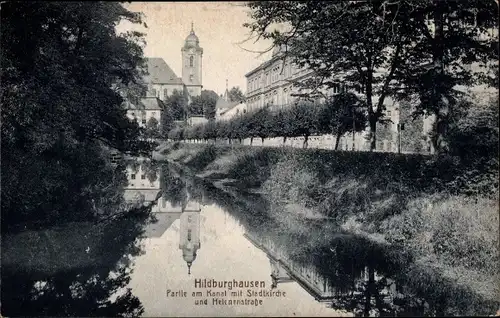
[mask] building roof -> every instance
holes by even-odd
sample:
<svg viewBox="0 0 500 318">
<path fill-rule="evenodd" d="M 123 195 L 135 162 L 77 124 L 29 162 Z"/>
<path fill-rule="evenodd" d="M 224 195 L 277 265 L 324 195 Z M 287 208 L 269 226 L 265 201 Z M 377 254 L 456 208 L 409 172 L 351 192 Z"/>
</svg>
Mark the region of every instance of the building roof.
<svg viewBox="0 0 500 318">
<path fill-rule="evenodd" d="M 188 36 L 187 37 L 185 41 L 186 42 L 191 42 L 193 44 L 197 44 L 195 45 L 199 44 L 199 39 L 195 34 L 193 30 L 192 30 Z"/>
<path fill-rule="evenodd" d="M 181 216 L 182 212 L 157 212 L 153 214 L 157 220 L 157 223 L 152 223 L 147 226 L 145 230 L 145 236 L 152 238 L 156 238 L 161 237 L 166 230 Z"/>
<path fill-rule="evenodd" d="M 232 108 L 240 103 L 239 101 L 233 102 L 229 101 L 229 99 L 227 95 L 227 88 L 226 90 L 226 94 L 224 94 L 224 97 L 219 97 L 219 99 L 217 99 L 217 103 L 215 105 L 215 109 L 225 109 Z"/>
<path fill-rule="evenodd" d="M 140 101 L 140 103 L 143 107 L 143 109 L 148 110 L 161 110 L 163 109 L 161 100 L 155 97 L 145 97 L 147 98 L 142 98 Z"/>
<path fill-rule="evenodd" d="M 152 57 L 150 58 L 146 58 L 147 64 L 147 70 L 149 74 L 144 76 L 144 80 L 146 83 L 161 84 L 183 84 L 182 79 L 178 77 L 174 72 L 162 58 L 156 58 Z"/>
<path fill-rule="evenodd" d="M 255 68 L 247 73 L 246 75 L 245 73 L 245 77 L 249 77 L 250 76 L 256 72 L 262 69 L 264 69 L 268 66 L 272 64 L 277 60 L 283 59 L 283 55 L 281 51 L 280 51 L 275 54 L 273 54 L 271 58 L 269 60 L 265 61 Z"/>
<path fill-rule="evenodd" d="M 220 115 L 224 115 L 225 114 L 231 110 L 241 105 L 246 106 L 245 103 L 241 102 L 235 102 L 235 104 L 231 107 L 227 109 L 226 109 L 220 113 Z"/>
<path fill-rule="evenodd" d="M 124 107 L 128 110 L 162 110 L 163 108 L 163 104 L 161 100 L 156 97 L 143 97 L 139 102 L 139 104 L 134 104 L 129 101 L 125 101 L 122 105 Z"/>
<path fill-rule="evenodd" d="M 126 201 L 136 201 L 141 199 L 139 198 L 144 198 L 145 203 L 146 202 L 150 202 L 155 201 L 158 196 L 161 190 L 157 189 L 125 189 L 124 193 L 124 197 Z"/>
</svg>

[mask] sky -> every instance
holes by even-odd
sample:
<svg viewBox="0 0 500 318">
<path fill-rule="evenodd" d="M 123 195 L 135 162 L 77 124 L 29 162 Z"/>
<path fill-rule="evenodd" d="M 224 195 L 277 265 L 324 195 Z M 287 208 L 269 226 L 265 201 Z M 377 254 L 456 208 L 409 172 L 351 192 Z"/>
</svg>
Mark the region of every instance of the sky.
<svg viewBox="0 0 500 318">
<path fill-rule="evenodd" d="M 225 91 L 227 78 L 229 88 L 239 86 L 242 91 L 246 93 L 246 83 L 245 74 L 252 70 L 270 57 L 272 53 L 268 52 L 261 56 L 257 53 L 245 51 L 263 51 L 271 45 L 271 41 L 260 41 L 256 43 L 252 40 L 242 44 L 237 44 L 249 38 L 249 29 L 244 27 L 243 23 L 252 21 L 248 15 L 248 8 L 244 7 L 242 2 L 132 2 L 124 5 L 131 11 L 143 13 L 147 28 L 132 24 L 126 21 L 117 26 L 117 32 L 134 30 L 146 33 L 144 53 L 144 57 L 162 57 L 174 71 L 178 77 L 182 77 L 181 58 L 181 48 L 191 29 L 191 23 L 194 23 L 194 30 L 200 41 L 200 45 L 203 49 L 203 89 L 215 90 L 219 95 Z"/>
</svg>

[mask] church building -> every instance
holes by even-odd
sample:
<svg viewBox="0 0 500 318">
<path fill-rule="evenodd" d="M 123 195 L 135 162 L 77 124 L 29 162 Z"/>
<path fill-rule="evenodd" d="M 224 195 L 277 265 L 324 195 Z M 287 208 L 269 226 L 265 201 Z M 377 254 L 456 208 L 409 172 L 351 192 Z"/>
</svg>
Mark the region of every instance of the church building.
<svg viewBox="0 0 500 318">
<path fill-rule="evenodd" d="M 182 76 L 178 77 L 172 69 L 163 58 L 155 57 L 150 57 L 146 58 L 146 69 L 147 73 L 142 79 L 147 86 L 147 90 L 144 96 L 135 104 L 128 101 L 124 104 L 127 109 L 127 116 L 131 119 L 136 118 L 140 126 L 145 126 L 148 121 L 153 117 L 159 121 L 163 102 L 176 91 L 183 93 L 188 99 L 190 103 L 191 97 L 200 95 L 203 87 L 202 82 L 202 62 L 203 48 L 200 47 L 199 39 L 195 33 L 192 23 L 190 33 L 186 38 L 184 44 L 181 48 Z"/>
</svg>

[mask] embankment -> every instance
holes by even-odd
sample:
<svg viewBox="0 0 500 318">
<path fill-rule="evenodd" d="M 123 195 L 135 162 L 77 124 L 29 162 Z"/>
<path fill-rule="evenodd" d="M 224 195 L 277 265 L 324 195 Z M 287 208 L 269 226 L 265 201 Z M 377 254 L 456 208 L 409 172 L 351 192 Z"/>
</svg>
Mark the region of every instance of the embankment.
<svg viewBox="0 0 500 318">
<path fill-rule="evenodd" d="M 451 281 L 493 301 L 500 299 L 498 280 L 498 231 L 499 227 L 498 202 L 498 177 L 494 172 L 474 171 L 451 159 L 436 159 L 418 155 L 401 155 L 384 153 L 340 152 L 312 149 L 270 148 L 235 146 L 220 146 L 178 143 L 167 146 L 163 153 L 163 158 L 181 163 L 195 172 L 199 176 L 213 181 L 219 185 L 243 191 L 262 193 L 272 204 L 288 207 L 284 209 L 270 209 L 280 213 L 271 217 L 282 220 L 290 217 L 324 219 L 337 224 L 345 230 L 358 234 L 379 242 L 385 242 L 412 253 L 416 262 L 439 272 Z"/>
</svg>

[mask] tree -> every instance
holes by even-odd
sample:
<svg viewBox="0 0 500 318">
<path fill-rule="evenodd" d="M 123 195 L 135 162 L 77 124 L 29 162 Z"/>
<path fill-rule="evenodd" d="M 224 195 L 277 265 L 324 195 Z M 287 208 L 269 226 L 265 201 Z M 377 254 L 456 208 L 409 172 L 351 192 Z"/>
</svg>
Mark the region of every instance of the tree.
<svg viewBox="0 0 500 318">
<path fill-rule="evenodd" d="M 187 120 L 187 105 L 188 101 L 184 93 L 178 90 L 174 90 L 172 95 L 168 96 L 164 102 L 165 104 L 165 108 L 164 112 L 170 113 L 165 116 L 167 122 L 171 117 L 174 120 Z"/>
<path fill-rule="evenodd" d="M 160 134 L 159 123 L 157 119 L 153 117 L 151 117 L 146 124 L 145 134 L 146 138 L 159 138 Z"/>
<path fill-rule="evenodd" d="M 457 155 L 461 158 L 468 161 L 479 161 L 479 159 L 484 159 L 488 160 L 493 159 L 498 160 L 498 137 L 499 131 L 498 124 L 499 118 L 498 99 L 498 95 L 487 102 L 483 100 L 484 104 L 479 104 L 477 100 L 471 105 L 465 105 L 461 114 L 457 116 L 450 121 L 449 133 L 450 139 L 450 150 L 451 154 Z"/>
<path fill-rule="evenodd" d="M 340 139 L 346 132 L 358 131 L 363 131 L 366 126 L 365 106 L 361 100 L 354 94 L 350 93 L 344 93 L 327 100 L 320 111 L 319 122 L 319 129 L 321 133 L 336 135 L 335 150 L 338 150 L 338 147 Z"/>
<path fill-rule="evenodd" d="M 168 138 L 168 135 L 171 130 L 174 129 L 174 120 L 175 122 L 174 113 L 167 107 L 166 107 L 162 110 L 161 114 L 161 118 L 160 119 L 161 123 L 160 128 L 161 126 L 161 134 L 164 138 Z"/>
<path fill-rule="evenodd" d="M 203 90 L 200 95 L 201 96 L 196 96 L 192 97 L 192 100 L 189 108 L 190 110 L 190 114 L 197 115 L 204 115 L 206 119 L 211 119 L 215 117 L 215 107 L 218 97 L 217 93 L 213 91 L 209 90 Z"/>
<path fill-rule="evenodd" d="M 471 1 L 447 1 L 428 0 L 412 3 L 411 11 L 406 22 L 409 27 L 403 30 L 416 39 L 416 43 L 407 56 L 405 67 L 400 69 L 395 72 L 397 80 L 404 84 L 405 90 L 398 94 L 400 98 L 406 100 L 417 97 L 417 114 L 432 114 L 436 117 L 433 142 L 436 149 L 439 153 L 449 151 L 448 128 L 453 113 L 464 96 L 464 92 L 458 86 L 469 86 L 484 82 L 495 85 L 495 71 L 498 67 L 490 68 L 492 61 L 496 66 L 498 62 L 498 37 L 493 37 L 489 34 L 490 29 L 498 29 L 498 5 L 494 0 Z"/>
<path fill-rule="evenodd" d="M 120 3 L 88 2 L 61 3 L 57 2 L 39 2 L 26 4 L 21 2 L 6 2 L 1 4 L 1 37 L 2 53 L 0 58 L 3 71 L 0 92 L 2 101 L 1 134 L 2 157 L 1 166 L 2 180 L 11 180 L 10 185 L 2 184 L 2 227 L 17 223 L 39 221 L 48 224 L 68 219 L 91 218 L 80 207 L 88 197 L 73 198 L 72 193 L 87 193 L 89 189 L 99 189 L 97 178 L 103 176 L 95 171 L 108 171 L 105 159 L 110 148 L 135 155 L 141 153 L 150 153 L 149 144 L 138 139 L 142 130 L 126 117 L 126 112 L 122 105 L 123 99 L 112 86 L 118 83 L 125 86 L 139 82 L 143 63 L 142 34 L 135 32 L 116 34 L 115 25 L 124 19 L 134 23 L 142 23 L 140 14 L 128 11 Z M 66 211 L 73 211 L 71 216 Z"/>
<path fill-rule="evenodd" d="M 273 2 L 252 2 L 248 4 L 252 11 L 253 22 L 246 24 L 253 32 L 264 38 L 271 38 L 275 46 L 285 46 L 286 50 L 285 56 L 299 67 L 313 70 L 313 75 L 310 79 L 296 82 L 296 86 L 310 90 L 299 95 L 306 97 L 321 94 L 323 89 L 341 88 L 341 82 L 349 88 L 356 87 L 364 92 L 370 126 L 370 149 L 374 150 L 376 146 L 376 124 L 383 116 L 385 97 L 389 94 L 395 70 L 400 66 L 404 49 L 412 43 L 409 39 L 401 35 L 399 29 L 404 27 L 403 23 L 398 24 L 390 23 L 397 11 L 388 10 L 380 1 L 308 2 L 283 3 L 275 1 Z M 285 23 L 289 29 L 283 31 L 269 30 L 269 26 L 275 23 Z M 388 72 L 379 72 L 385 68 Z M 391 48 L 392 52 L 387 51 Z"/>
<path fill-rule="evenodd" d="M 245 99 L 244 95 L 240 88 L 238 87 L 232 87 L 230 91 L 229 89 L 228 96 L 228 97 L 231 102 L 237 102 L 244 101 Z"/>
<path fill-rule="evenodd" d="M 365 102 L 367 106 L 370 131 L 370 149 L 376 149 L 376 125 L 383 117 L 384 101 L 387 96 L 420 96 L 422 113 L 426 110 L 444 118 L 448 102 L 453 87 L 461 83 L 466 84 L 472 73 L 457 65 L 461 61 L 485 60 L 492 57 L 498 45 L 492 45 L 491 40 L 482 41 L 478 35 L 485 35 L 485 27 L 468 23 L 467 18 L 474 9 L 480 11 L 486 23 L 497 27 L 498 23 L 493 17 L 498 9 L 493 0 L 475 1 L 420 1 L 399 0 L 395 1 L 297 2 L 292 3 L 272 2 L 249 2 L 253 22 L 244 24 L 260 37 L 272 39 L 274 45 L 284 45 L 288 57 L 300 67 L 312 70 L 314 75 L 308 80 L 296 83 L 301 87 L 311 89 L 306 95 L 316 94 L 322 90 L 337 87 L 341 81 L 349 86 L 358 86 L 364 93 Z M 435 36 L 427 20 L 428 14 L 434 14 Z M 285 31 L 269 30 L 274 23 L 285 24 Z M 443 133 L 446 120 L 438 119 L 439 135 Z"/>
<path fill-rule="evenodd" d="M 252 124 L 253 128 L 253 133 L 254 133 L 253 137 L 260 137 L 263 144 L 265 138 L 269 137 L 272 129 L 271 112 L 266 108 L 261 108 L 254 113 L 251 117 Z"/>
<path fill-rule="evenodd" d="M 206 123 L 204 131 L 204 136 L 206 140 L 214 139 L 215 142 L 218 136 L 219 138 L 218 126 L 213 118 Z"/>
<path fill-rule="evenodd" d="M 297 104 L 292 106 L 289 112 L 290 128 L 290 134 L 293 136 L 304 136 L 303 148 L 307 148 L 308 144 L 308 140 L 309 136 L 314 134 L 318 132 L 319 122 L 319 116 L 318 108 L 311 104 L 306 102 L 300 102 Z"/>
</svg>

